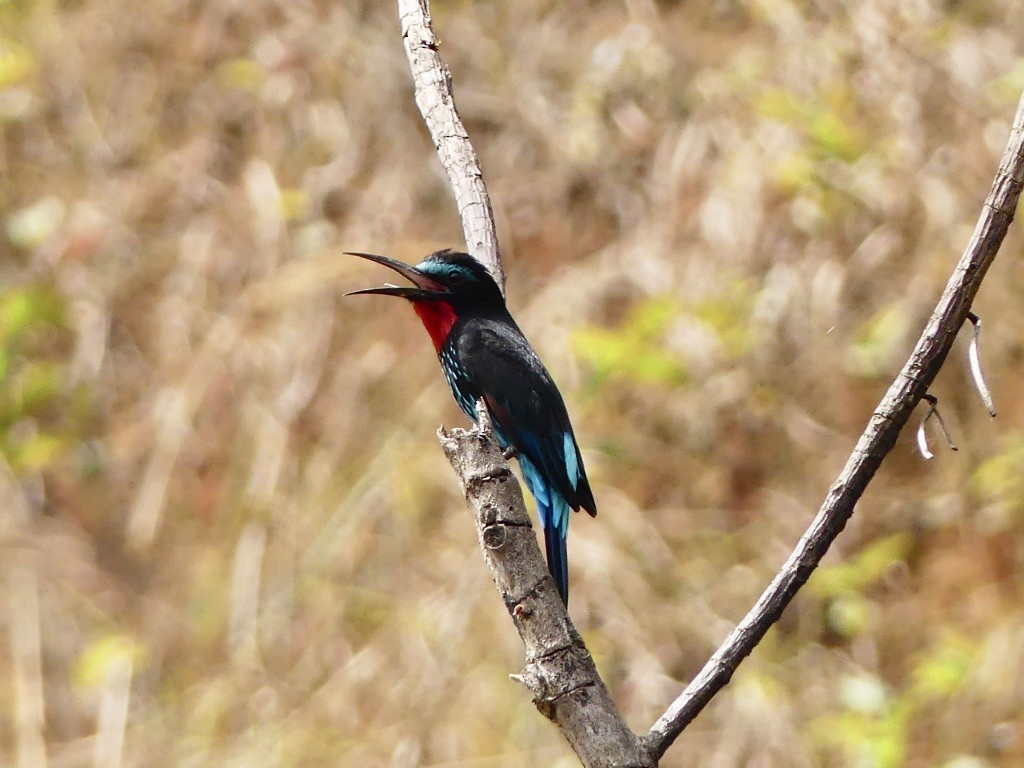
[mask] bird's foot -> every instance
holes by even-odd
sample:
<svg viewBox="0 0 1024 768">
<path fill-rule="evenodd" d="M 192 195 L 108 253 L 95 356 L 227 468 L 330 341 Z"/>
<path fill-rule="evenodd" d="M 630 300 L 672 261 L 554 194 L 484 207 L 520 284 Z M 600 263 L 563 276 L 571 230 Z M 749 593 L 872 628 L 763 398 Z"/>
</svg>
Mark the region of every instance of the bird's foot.
<svg viewBox="0 0 1024 768">
<path fill-rule="evenodd" d="M 503 450 L 503 456 L 506 461 L 510 460 L 518 456 L 518 452 L 516 448 L 511 445 Z"/>
</svg>

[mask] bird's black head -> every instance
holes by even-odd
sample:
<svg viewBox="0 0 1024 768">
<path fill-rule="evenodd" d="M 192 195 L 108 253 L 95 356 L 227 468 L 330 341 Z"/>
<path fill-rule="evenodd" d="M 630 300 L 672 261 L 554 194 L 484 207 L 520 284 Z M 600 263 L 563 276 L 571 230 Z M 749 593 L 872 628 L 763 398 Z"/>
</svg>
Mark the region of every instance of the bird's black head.
<svg viewBox="0 0 1024 768">
<path fill-rule="evenodd" d="M 355 291 L 351 294 L 373 294 L 399 296 L 415 302 L 430 301 L 440 301 L 452 305 L 455 309 L 481 307 L 504 307 L 504 298 L 489 271 L 478 261 L 467 253 L 444 249 L 431 254 L 414 267 L 390 258 L 371 254 L 352 252 L 348 253 L 384 265 L 399 273 L 414 283 L 415 287 L 401 287 L 389 285 L 379 288 Z"/>
</svg>

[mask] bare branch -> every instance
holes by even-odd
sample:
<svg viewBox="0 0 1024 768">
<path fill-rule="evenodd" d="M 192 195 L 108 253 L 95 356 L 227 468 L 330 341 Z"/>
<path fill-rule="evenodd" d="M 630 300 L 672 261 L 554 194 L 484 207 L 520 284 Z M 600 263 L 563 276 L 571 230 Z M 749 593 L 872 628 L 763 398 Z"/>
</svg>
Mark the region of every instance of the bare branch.
<svg viewBox="0 0 1024 768">
<path fill-rule="evenodd" d="M 1019 103 L 1006 150 L 974 232 L 910 358 L 875 411 L 842 472 L 829 491 L 819 511 L 788 560 L 753 607 L 712 656 L 703 669 L 643 738 L 653 753 L 660 758 L 686 726 L 729 680 L 740 662 L 749 655 L 808 578 L 852 514 L 855 505 L 944 362 L 967 315 L 981 283 L 1004 238 L 1016 210 L 1024 180 L 1024 96 Z"/>
<path fill-rule="evenodd" d="M 437 433 L 475 516 L 479 541 L 492 576 L 525 645 L 527 664 L 521 675 L 512 676 L 529 689 L 539 710 L 558 725 L 585 767 L 652 768 L 657 763 L 624 722 L 599 675 L 590 654 L 565 609 L 542 556 L 519 487 L 491 434 L 488 418 L 482 427 L 468 432 L 457 428 L 448 433 L 442 429 Z"/>
<path fill-rule="evenodd" d="M 428 0 L 398 0 L 403 39 L 414 82 L 416 101 L 449 179 L 461 218 L 468 252 L 487 267 L 504 293 L 505 283 L 492 208 L 477 158 L 454 104 L 451 75 L 438 52 L 439 45 L 432 31 Z"/>
<path fill-rule="evenodd" d="M 586 767 L 654 768 L 656 762 L 624 722 L 599 675 L 591 655 L 571 621 L 541 555 L 519 487 L 493 438 L 486 408 L 478 407 L 480 427 L 470 432 L 456 429 L 450 435 L 440 429 L 439 438 L 475 514 L 481 548 L 503 599 L 525 645 L 527 667 L 515 678 L 530 690 L 538 709 L 558 726 Z M 398 0 L 403 37 L 415 84 L 416 99 L 454 192 L 462 220 L 468 251 L 488 267 L 503 290 L 504 282 L 492 211 L 476 156 L 454 106 L 450 74 L 438 54 L 426 0 Z"/>
</svg>

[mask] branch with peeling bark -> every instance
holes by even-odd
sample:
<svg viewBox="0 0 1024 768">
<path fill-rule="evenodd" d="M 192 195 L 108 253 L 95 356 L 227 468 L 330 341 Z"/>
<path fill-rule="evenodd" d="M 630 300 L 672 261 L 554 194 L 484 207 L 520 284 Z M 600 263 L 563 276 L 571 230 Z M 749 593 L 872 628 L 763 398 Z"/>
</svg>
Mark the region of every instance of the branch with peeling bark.
<svg viewBox="0 0 1024 768">
<path fill-rule="evenodd" d="M 1017 110 L 1007 147 L 975 230 L 911 356 L 873 414 L 850 457 L 797 546 L 758 600 L 693 680 L 645 735 L 637 738 L 624 723 L 596 669 L 594 662 L 556 593 L 534 535 L 519 487 L 491 435 L 486 413 L 481 411 L 479 429 L 439 431 L 439 438 L 475 514 L 479 539 L 485 558 L 526 649 L 527 667 L 517 678 L 531 691 L 540 711 L 557 723 L 585 766 L 654 766 L 686 726 L 729 681 L 739 664 L 750 654 L 811 574 L 852 515 L 854 507 L 943 364 L 963 323 L 971 316 L 971 305 L 1013 219 L 1024 182 L 1024 97 Z M 425 1 L 399 0 L 403 34 L 415 82 L 416 98 L 452 184 L 465 229 L 468 248 L 503 281 L 490 205 L 472 147 L 454 108 L 450 76 L 438 53 Z M 983 384 L 978 385 L 990 413 L 994 410 Z"/>
<path fill-rule="evenodd" d="M 438 43 L 432 31 L 428 0 L 399 0 L 398 4 L 403 40 L 414 81 L 415 99 L 433 141 L 440 160 L 447 173 L 461 218 L 468 252 L 486 266 L 503 292 L 505 284 L 492 207 L 483 179 L 478 159 L 454 105 L 451 75 L 438 52 Z"/>
<path fill-rule="evenodd" d="M 559 726 L 584 765 L 629 768 L 652 768 L 657 762 L 625 724 L 599 674 L 589 652 L 566 611 L 541 554 L 520 489 L 492 435 L 486 409 L 478 406 L 479 429 L 439 431 L 438 436 L 475 515 L 479 541 L 491 574 L 525 646 L 527 665 L 522 673 L 514 677 L 529 689 L 539 710 Z"/>
</svg>

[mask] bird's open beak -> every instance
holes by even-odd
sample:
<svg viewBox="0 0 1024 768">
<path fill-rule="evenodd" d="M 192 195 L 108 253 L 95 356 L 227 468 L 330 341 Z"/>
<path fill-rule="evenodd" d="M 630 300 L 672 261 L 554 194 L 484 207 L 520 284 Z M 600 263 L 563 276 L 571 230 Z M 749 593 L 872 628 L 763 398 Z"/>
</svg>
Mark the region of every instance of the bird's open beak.
<svg viewBox="0 0 1024 768">
<path fill-rule="evenodd" d="M 366 289 L 349 292 L 346 296 L 366 294 L 386 295 L 421 301 L 444 300 L 449 293 L 442 284 L 411 266 L 399 261 L 384 256 L 358 252 L 346 252 L 346 255 L 352 255 L 378 263 L 389 268 L 405 277 L 413 283 L 415 287 L 403 287 L 386 284 L 382 287 Z"/>
</svg>

